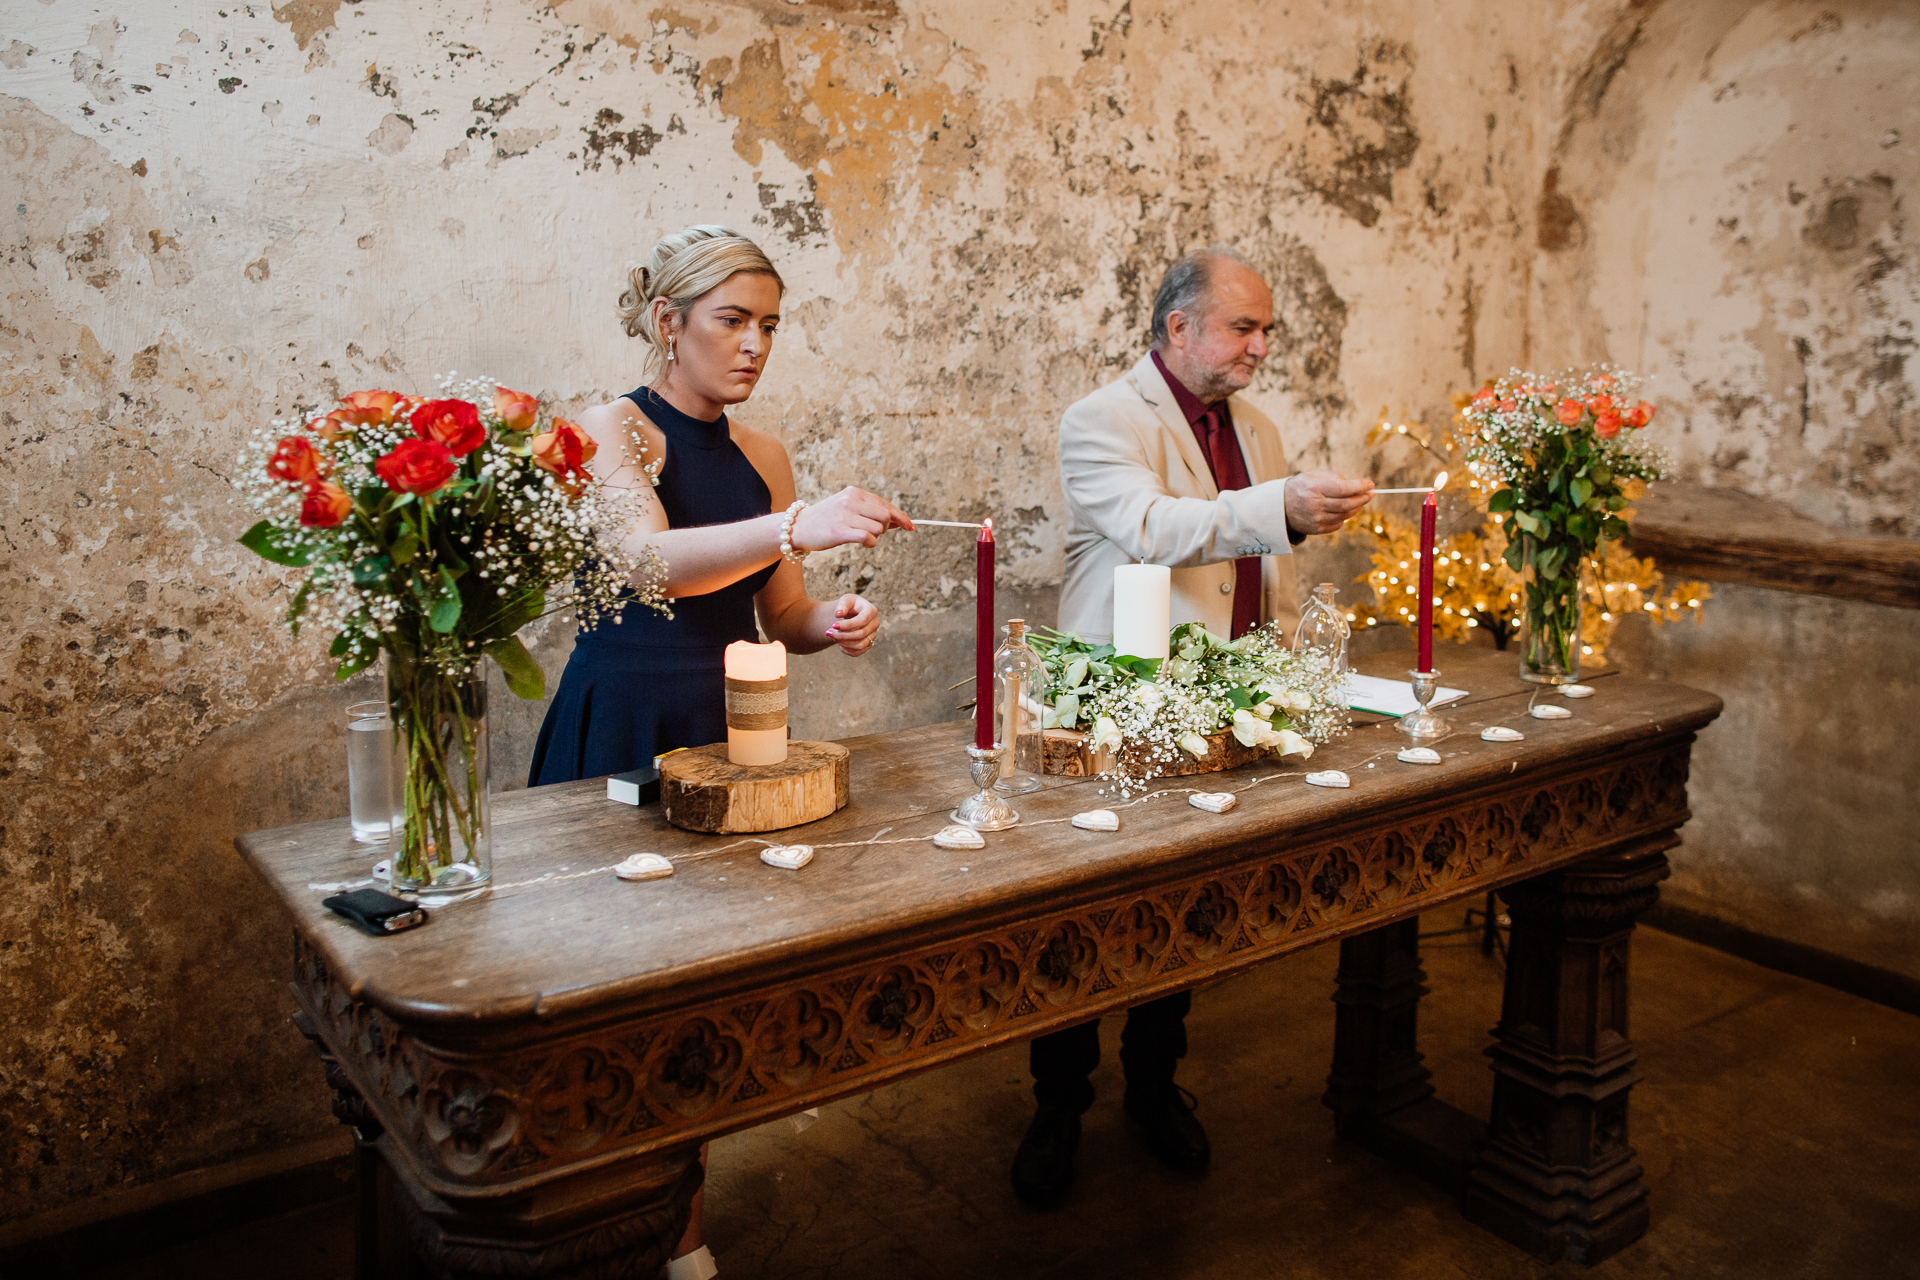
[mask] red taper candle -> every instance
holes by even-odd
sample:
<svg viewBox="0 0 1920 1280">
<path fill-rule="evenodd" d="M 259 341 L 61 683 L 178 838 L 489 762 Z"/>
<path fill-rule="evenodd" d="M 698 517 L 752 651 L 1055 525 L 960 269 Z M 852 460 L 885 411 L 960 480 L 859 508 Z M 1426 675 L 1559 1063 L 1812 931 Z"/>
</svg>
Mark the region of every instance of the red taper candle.
<svg viewBox="0 0 1920 1280">
<path fill-rule="evenodd" d="M 995 548 L 990 517 L 984 521 L 977 541 L 976 704 L 975 746 L 988 751 L 994 747 L 993 662 L 995 627 L 994 589 L 995 567 Z"/>
<path fill-rule="evenodd" d="M 1418 671 L 1427 672 L 1432 670 L 1432 652 L 1435 534 L 1437 511 L 1437 492 L 1429 492 L 1423 503 L 1421 517 L 1421 537 L 1419 570 L 1418 645 Z"/>
</svg>

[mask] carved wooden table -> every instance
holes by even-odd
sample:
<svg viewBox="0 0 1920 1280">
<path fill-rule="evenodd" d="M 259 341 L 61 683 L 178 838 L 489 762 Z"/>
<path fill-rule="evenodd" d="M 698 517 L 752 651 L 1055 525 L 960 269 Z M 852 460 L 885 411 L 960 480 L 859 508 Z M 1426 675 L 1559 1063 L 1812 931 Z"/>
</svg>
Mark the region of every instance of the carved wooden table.
<svg viewBox="0 0 1920 1280">
<path fill-rule="evenodd" d="M 701 1176 L 701 1141 L 1319 944 L 1341 940 L 1336 1045 L 1326 1098 L 1341 1134 L 1410 1163 L 1458 1192 L 1471 1218 L 1540 1257 L 1598 1261 L 1645 1232 L 1647 1188 L 1627 1140 L 1628 1092 L 1638 1079 L 1627 1031 L 1628 941 L 1635 917 L 1654 901 L 1686 809 L 1689 745 L 1721 703 L 1693 689 L 1611 674 L 1567 721 L 1531 720 L 1513 655 L 1452 651 L 1444 682 L 1471 690 L 1437 768 L 1397 763 L 1405 739 L 1388 724 L 1367 724 L 1311 761 L 1352 774 L 1351 790 L 1314 789 L 1277 761 L 1169 785 L 1239 791 L 1239 808 L 1219 816 L 1188 807 L 1181 791 L 1122 808 L 1119 833 L 1080 832 L 1060 820 L 1107 801 L 1092 780 L 1058 779 L 1016 803 L 1027 823 L 972 851 L 939 851 L 927 840 L 963 792 L 966 725 L 950 724 L 853 740 L 853 803 L 826 821 L 775 836 L 819 849 L 798 874 L 761 865 L 758 844 L 668 828 L 656 810 L 609 803 L 599 780 L 498 796 L 493 891 L 396 938 L 366 938 L 320 909 L 325 885 L 363 875 L 371 855 L 351 845 L 345 820 L 254 833 L 237 844 L 293 911 L 301 1027 L 322 1054 L 339 1113 L 364 1143 L 362 1274 L 652 1276 L 681 1232 Z M 1434 1099 L 1414 1034 L 1422 985 L 1416 913 L 1500 888 L 1513 920 L 1504 1007 L 1493 1045 L 1494 1113 L 1486 1126 Z M 662 852 L 677 864 L 670 880 L 622 883 L 607 868 L 634 851 Z M 1522 744 L 1483 743 L 1477 730 L 1498 723 L 1522 730 Z M 1361 664 L 1383 675 L 1407 666 L 1402 659 Z"/>
</svg>

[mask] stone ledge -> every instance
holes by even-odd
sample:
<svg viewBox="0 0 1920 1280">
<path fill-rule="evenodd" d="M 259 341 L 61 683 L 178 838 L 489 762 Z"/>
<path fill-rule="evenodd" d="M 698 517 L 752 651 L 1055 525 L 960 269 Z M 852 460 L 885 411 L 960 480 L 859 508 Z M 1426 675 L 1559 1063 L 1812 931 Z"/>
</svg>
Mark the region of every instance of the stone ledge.
<svg viewBox="0 0 1920 1280">
<path fill-rule="evenodd" d="M 1651 487 L 1639 506 L 1633 524 L 1635 553 L 1652 557 L 1667 574 L 1857 600 L 1903 608 L 1920 608 L 1920 540 L 1847 537 L 1780 504 L 1734 490 L 1665 482 Z"/>
</svg>

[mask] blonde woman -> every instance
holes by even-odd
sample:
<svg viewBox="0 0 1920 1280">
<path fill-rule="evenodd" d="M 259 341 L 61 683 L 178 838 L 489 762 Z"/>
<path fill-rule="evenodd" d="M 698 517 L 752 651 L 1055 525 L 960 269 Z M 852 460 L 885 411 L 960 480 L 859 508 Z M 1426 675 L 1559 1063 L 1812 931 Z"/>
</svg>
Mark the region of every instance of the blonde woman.
<svg viewBox="0 0 1920 1280">
<path fill-rule="evenodd" d="M 835 645 L 853 657 L 870 651 L 880 622 L 874 605 L 852 593 L 829 603 L 807 597 L 799 561 L 806 553 L 851 543 L 872 547 L 890 528 L 912 529 L 906 516 L 874 494 L 852 487 L 789 514 L 796 491 L 789 459 L 778 438 L 729 420 L 725 410 L 747 400 L 758 386 L 774 343 L 784 283 L 760 247 L 722 226 L 694 226 L 661 238 L 644 265 L 632 269 L 618 309 L 625 331 L 647 344 L 649 384 L 581 415 L 581 425 L 598 446 L 590 465 L 610 484 L 639 491 L 641 507 L 628 543 L 650 545 L 665 562 L 672 619 L 635 604 L 621 618 L 580 634 L 537 742 L 530 785 L 600 776 L 642 767 L 667 750 L 725 740 L 722 649 L 735 640 L 757 640 L 757 629 L 795 653 L 812 653 Z M 662 464 L 655 488 L 640 473 L 631 440 L 643 442 L 645 460 Z"/>
<path fill-rule="evenodd" d="M 723 648 L 733 641 L 758 639 L 756 628 L 796 653 L 812 653 L 834 645 L 853 657 L 870 651 L 880 623 L 875 606 L 855 594 L 828 603 L 808 598 L 799 565 L 804 554 L 854 542 L 871 548 L 889 529 L 913 529 L 906 516 L 873 494 L 853 487 L 794 511 L 795 487 L 788 456 L 778 439 L 729 420 L 726 410 L 750 398 L 764 372 L 777 329 L 784 283 L 760 247 L 722 226 L 694 226 L 661 238 L 644 265 L 632 269 L 618 309 L 625 331 L 646 343 L 650 376 L 646 386 L 582 414 L 580 423 L 597 447 L 590 465 L 611 485 L 638 490 L 641 509 L 628 535 L 629 545 L 649 544 L 665 562 L 671 620 L 642 605 L 628 606 L 620 620 L 580 633 L 538 738 L 531 769 L 530 786 L 629 771 L 668 751 L 725 739 Z M 699 1197 L 669 1270 L 671 1280 L 703 1280 L 716 1272 L 701 1237 Z M 657 488 L 641 474 L 630 442 L 638 436 L 647 462 L 661 461 Z"/>
</svg>

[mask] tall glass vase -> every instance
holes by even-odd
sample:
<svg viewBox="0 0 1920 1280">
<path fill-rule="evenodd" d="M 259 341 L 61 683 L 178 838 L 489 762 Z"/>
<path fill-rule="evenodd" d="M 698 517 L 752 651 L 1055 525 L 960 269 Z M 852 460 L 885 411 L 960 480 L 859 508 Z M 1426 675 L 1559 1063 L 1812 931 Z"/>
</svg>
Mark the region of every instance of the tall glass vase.
<svg viewBox="0 0 1920 1280">
<path fill-rule="evenodd" d="M 1543 554 L 1552 549 L 1533 535 L 1522 535 L 1524 580 L 1522 605 L 1523 643 L 1521 678 L 1531 682 L 1552 685 L 1577 683 L 1580 677 L 1581 635 L 1581 604 L 1580 573 L 1584 557 L 1577 546 L 1566 547 L 1564 557 L 1544 556 L 1557 570 L 1551 574 L 1540 571 Z"/>
<path fill-rule="evenodd" d="M 389 650 L 387 657 L 388 696 L 392 725 L 404 763 L 404 827 L 398 840 L 390 843 L 392 891 L 432 905 L 450 903 L 483 891 L 491 879 L 490 775 L 485 664 L 457 677 L 429 664 L 407 660 Z"/>
</svg>

